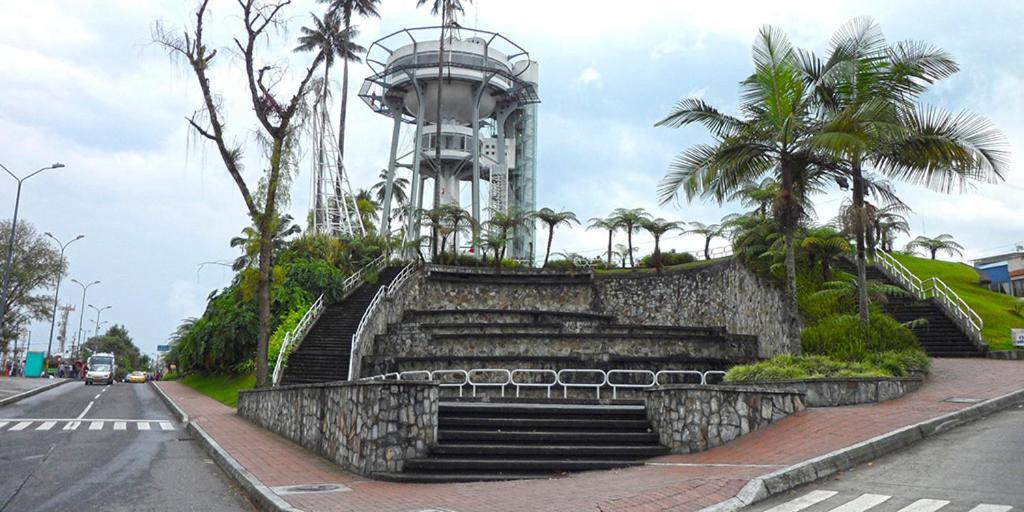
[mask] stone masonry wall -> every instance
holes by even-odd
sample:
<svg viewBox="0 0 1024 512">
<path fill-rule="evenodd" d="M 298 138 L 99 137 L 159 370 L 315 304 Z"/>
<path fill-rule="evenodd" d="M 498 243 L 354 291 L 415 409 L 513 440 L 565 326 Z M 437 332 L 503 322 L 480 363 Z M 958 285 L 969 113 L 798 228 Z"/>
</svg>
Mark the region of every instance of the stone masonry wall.
<svg viewBox="0 0 1024 512">
<path fill-rule="evenodd" d="M 717 386 L 669 385 L 647 390 L 647 415 L 659 436 L 661 444 L 668 446 L 674 453 L 687 453 L 701 451 L 716 447 L 743 435 L 778 421 L 805 408 L 801 393 L 748 388 Z"/>
<path fill-rule="evenodd" d="M 385 381 L 346 381 L 320 384 L 300 385 L 243 391 L 239 393 L 238 414 L 257 425 L 277 433 L 335 462 L 345 469 L 366 476 L 380 472 L 400 472 L 406 459 L 427 455 L 428 445 L 436 440 L 439 396 L 437 382 Z"/>
<path fill-rule="evenodd" d="M 725 326 L 730 333 L 759 336 L 759 357 L 766 358 L 785 353 L 800 353 L 799 330 L 786 327 L 783 292 L 735 262 L 728 261 L 719 264 L 654 274 L 596 275 L 594 281 L 596 292 L 596 312 L 615 315 L 620 323 L 702 326 Z"/>
<path fill-rule="evenodd" d="M 873 403 L 896 399 L 923 386 L 924 377 L 908 377 L 904 378 L 829 378 L 781 381 L 743 383 L 741 387 L 758 386 L 804 394 L 804 404 L 809 407 L 832 407 Z"/>
</svg>

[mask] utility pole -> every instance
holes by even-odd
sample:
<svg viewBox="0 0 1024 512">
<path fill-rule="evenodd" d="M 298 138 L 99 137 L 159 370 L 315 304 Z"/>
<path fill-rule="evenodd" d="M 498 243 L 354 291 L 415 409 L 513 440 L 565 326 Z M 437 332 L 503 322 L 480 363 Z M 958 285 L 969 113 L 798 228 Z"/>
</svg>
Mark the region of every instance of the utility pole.
<svg viewBox="0 0 1024 512">
<path fill-rule="evenodd" d="M 18 212 L 20 204 L 20 197 L 23 182 L 46 170 L 66 167 L 61 163 L 55 163 L 50 166 L 39 169 L 22 178 L 20 178 L 0 163 L 0 167 L 8 174 L 17 181 L 17 189 L 15 205 L 11 226 L 11 232 L 9 238 L 7 250 L 7 259 L 5 267 L 2 288 L 0 288 L 0 326 L 2 326 L 6 313 L 6 306 L 8 298 L 10 283 L 10 275 L 12 270 L 15 238 L 16 236 Z"/>
<path fill-rule="evenodd" d="M 54 328 L 59 297 L 60 285 L 63 275 L 62 275 L 64 260 L 64 254 L 65 250 L 70 244 L 83 238 L 85 235 L 79 235 L 75 238 L 65 243 L 63 243 L 49 232 L 44 233 L 44 235 L 54 240 L 60 248 L 60 264 L 56 281 L 54 301 L 51 316 L 51 323 L 46 355 L 46 367 L 48 368 L 52 347 Z"/>
<path fill-rule="evenodd" d="M 80 320 L 78 328 L 78 333 L 75 339 L 76 343 L 72 347 L 72 353 L 76 354 L 82 343 L 84 316 L 86 312 L 86 293 L 88 288 L 92 286 L 100 283 L 100 281 L 94 281 L 88 284 L 84 284 L 73 278 L 70 280 L 81 287 L 82 287 L 82 297 L 80 315 Z"/>
<path fill-rule="evenodd" d="M 60 352 L 63 358 L 65 348 L 65 344 L 67 337 L 67 333 L 68 321 L 70 312 L 77 310 L 73 305 L 68 304 L 61 307 L 62 317 L 60 332 L 58 339 L 60 343 L 59 348 Z"/>
<path fill-rule="evenodd" d="M 87 306 L 95 310 L 96 310 L 96 321 L 95 319 L 96 326 L 94 336 L 98 336 L 98 332 L 100 325 L 100 316 L 102 312 L 113 307 L 110 305 L 101 308 L 97 308 L 96 306 L 90 304 Z"/>
</svg>

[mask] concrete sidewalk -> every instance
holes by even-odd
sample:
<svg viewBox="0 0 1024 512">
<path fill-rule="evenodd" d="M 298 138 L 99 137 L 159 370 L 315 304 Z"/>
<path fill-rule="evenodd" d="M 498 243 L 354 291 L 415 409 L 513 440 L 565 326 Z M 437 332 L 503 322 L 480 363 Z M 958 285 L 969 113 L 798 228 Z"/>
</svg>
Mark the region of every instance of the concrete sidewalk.
<svg viewBox="0 0 1024 512">
<path fill-rule="evenodd" d="M 1024 366 L 1019 362 L 982 359 L 935 359 L 929 381 L 920 390 L 898 400 L 867 406 L 809 409 L 721 447 L 697 454 L 665 456 L 651 461 L 647 466 L 618 470 L 581 473 L 548 480 L 447 484 L 401 484 L 373 481 L 341 471 L 331 463 L 278 436 L 253 425 L 234 414 L 233 410 L 176 382 L 161 382 L 157 385 L 238 462 L 264 485 L 274 488 L 302 484 L 341 484 L 345 490 L 319 493 L 280 493 L 280 497 L 296 508 L 308 511 L 406 511 L 442 510 L 458 512 L 485 511 L 695 511 L 730 499 L 752 479 L 920 422 L 970 407 L 974 400 L 986 400 L 1024 389 Z"/>
<path fill-rule="evenodd" d="M 16 401 L 20 399 L 45 390 L 43 388 L 54 387 L 71 379 L 62 379 L 14 377 L 5 377 L 0 377 L 0 405 Z"/>
</svg>

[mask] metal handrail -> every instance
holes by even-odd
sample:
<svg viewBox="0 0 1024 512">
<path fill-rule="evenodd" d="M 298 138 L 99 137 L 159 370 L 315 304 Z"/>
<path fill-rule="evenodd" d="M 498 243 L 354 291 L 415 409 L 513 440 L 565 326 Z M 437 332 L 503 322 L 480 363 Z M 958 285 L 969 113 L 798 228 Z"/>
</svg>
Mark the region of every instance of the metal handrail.
<svg viewBox="0 0 1024 512">
<path fill-rule="evenodd" d="M 353 375 L 356 362 L 354 357 L 358 350 L 362 332 L 378 306 L 386 295 L 388 288 L 387 286 L 381 286 L 377 291 L 366 310 L 364 312 L 355 332 L 352 337 L 351 344 L 349 369 L 348 376 Z"/>
<path fill-rule="evenodd" d="M 879 249 L 875 251 L 879 257 L 879 263 L 893 274 L 901 283 L 912 291 L 919 298 L 925 298 L 924 293 L 922 280 L 915 275 L 893 256 L 883 250 Z"/>
<path fill-rule="evenodd" d="M 980 332 L 983 327 L 984 323 L 983 319 L 953 290 L 943 281 L 937 277 L 933 277 L 924 281 L 923 289 L 927 292 L 931 290 L 931 296 L 939 298 L 952 308 L 954 308 L 961 317 L 968 321 L 974 329 Z"/>
<path fill-rule="evenodd" d="M 477 368 L 479 369 L 472 369 L 467 372 L 467 380 L 472 389 L 472 393 L 475 398 L 476 394 L 476 387 L 500 387 L 501 391 L 501 396 L 504 397 L 505 386 L 511 384 L 512 380 L 510 371 L 505 369 Z M 473 376 L 482 374 L 498 374 L 504 376 L 504 381 L 500 382 L 477 382 L 473 381 Z"/>
<path fill-rule="evenodd" d="M 606 372 L 606 383 L 613 388 L 613 399 L 617 398 L 617 390 L 619 387 L 628 388 L 645 388 L 654 386 L 658 380 L 655 372 L 648 370 L 626 370 L 614 369 Z M 649 377 L 650 382 L 645 384 L 613 383 L 612 378 L 613 375 L 641 375 Z"/>
<path fill-rule="evenodd" d="M 520 387 L 542 387 L 546 388 L 548 399 L 551 395 L 551 388 L 558 383 L 557 371 L 546 369 L 516 369 L 510 372 L 512 381 L 512 385 L 516 386 L 516 397 L 520 397 Z M 516 379 L 517 374 L 530 375 L 548 375 L 552 376 L 554 380 L 549 383 L 519 382 Z"/>
<path fill-rule="evenodd" d="M 300 340 L 305 337 L 309 330 L 323 312 L 324 308 L 324 296 L 322 293 L 311 306 L 297 324 L 295 328 L 285 334 L 284 339 L 280 348 L 272 376 L 272 386 L 278 386 L 283 373 L 285 356 L 288 349 L 295 340 Z"/>
<path fill-rule="evenodd" d="M 593 387 L 596 391 L 597 398 L 600 399 L 600 388 L 608 384 L 608 378 L 607 373 L 599 369 L 563 369 L 558 371 L 557 377 L 558 384 L 563 387 L 563 398 L 567 398 L 568 389 L 571 387 Z M 571 375 L 572 374 L 589 374 L 600 374 L 603 380 L 599 383 L 578 383 L 568 382 L 563 379 L 563 374 Z"/>
<path fill-rule="evenodd" d="M 716 375 L 720 376 L 724 379 L 727 372 L 723 371 L 705 371 L 702 376 L 701 385 L 708 385 L 707 379 L 709 375 Z"/>
<path fill-rule="evenodd" d="M 409 263 L 403 268 L 388 287 L 387 297 L 389 298 L 393 296 L 395 292 L 401 288 L 404 283 L 414 272 L 415 267 L 414 263 Z"/>
<path fill-rule="evenodd" d="M 695 375 L 700 380 L 699 384 L 704 384 L 706 381 L 704 373 L 696 370 L 661 370 L 656 373 L 655 378 L 655 385 L 662 385 L 661 378 L 664 375 Z"/>
</svg>

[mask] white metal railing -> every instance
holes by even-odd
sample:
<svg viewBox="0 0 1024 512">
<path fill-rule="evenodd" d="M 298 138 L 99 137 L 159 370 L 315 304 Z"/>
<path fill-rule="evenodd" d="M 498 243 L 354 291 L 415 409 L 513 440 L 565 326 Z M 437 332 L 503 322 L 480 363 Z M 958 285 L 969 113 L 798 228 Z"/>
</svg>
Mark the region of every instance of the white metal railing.
<svg viewBox="0 0 1024 512">
<path fill-rule="evenodd" d="M 272 376 L 272 386 L 278 386 L 283 373 L 285 356 L 291 345 L 305 336 L 324 310 L 324 296 L 322 293 L 311 306 L 300 320 L 294 329 L 285 334 L 284 339 L 280 348 Z"/>
<path fill-rule="evenodd" d="M 878 264 L 885 270 L 900 284 L 911 291 L 914 296 L 920 299 L 934 298 L 945 311 L 953 316 L 954 321 L 963 328 L 974 341 L 979 344 L 984 344 L 981 332 L 984 326 L 984 320 L 963 299 L 942 280 L 936 276 L 922 280 L 915 275 L 894 257 L 886 251 L 879 249 L 876 251 Z"/>
<path fill-rule="evenodd" d="M 355 368 L 357 363 L 355 355 L 356 355 L 362 338 L 362 333 L 376 309 L 385 297 L 388 290 L 388 286 L 382 286 L 377 291 L 367 308 L 364 312 L 355 332 L 352 336 L 350 348 L 350 357 L 348 375 L 351 376 L 355 374 Z"/>
<path fill-rule="evenodd" d="M 476 397 L 476 387 L 500 388 L 501 396 L 505 396 L 505 388 L 512 385 L 516 390 L 516 397 L 520 396 L 521 388 L 544 388 L 549 398 L 553 387 L 563 387 L 563 397 L 567 397 L 569 388 L 594 388 L 597 398 L 600 398 L 602 388 L 611 387 L 613 392 L 613 398 L 617 398 L 617 389 L 647 389 L 667 384 L 662 379 L 667 376 L 693 376 L 699 385 L 709 385 L 709 377 L 724 377 L 727 372 L 715 370 L 702 371 L 696 370 L 663 370 L 655 372 L 650 370 L 613 369 L 608 371 L 597 369 L 563 369 L 558 371 L 547 369 L 526 369 L 479 368 L 467 370 L 456 369 L 450 370 L 416 370 L 383 374 L 357 379 L 361 381 L 372 380 L 425 380 L 438 381 L 440 387 L 451 387 L 459 389 L 459 396 L 463 396 L 463 389 L 468 386 Z M 646 382 L 618 382 L 613 379 L 617 376 L 644 376 Z M 570 379 L 574 375 L 587 375 L 598 378 L 593 382 L 579 382 Z M 550 381 L 538 382 L 534 380 L 524 380 L 531 375 L 540 375 L 553 377 Z"/>
<path fill-rule="evenodd" d="M 395 292 L 401 288 L 404 283 L 415 271 L 415 267 L 414 263 L 409 263 L 403 268 L 388 287 L 388 291 L 387 295 L 389 298 L 393 296 Z"/>
</svg>

